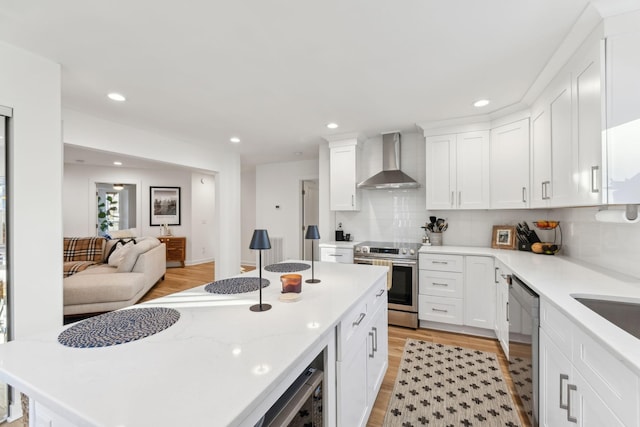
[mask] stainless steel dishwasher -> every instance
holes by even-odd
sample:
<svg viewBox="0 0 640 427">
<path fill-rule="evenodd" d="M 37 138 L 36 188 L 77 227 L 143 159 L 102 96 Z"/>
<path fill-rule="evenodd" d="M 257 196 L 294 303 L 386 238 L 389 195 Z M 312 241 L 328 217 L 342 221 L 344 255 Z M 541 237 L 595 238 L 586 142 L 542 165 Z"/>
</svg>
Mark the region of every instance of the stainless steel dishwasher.
<svg viewBox="0 0 640 427">
<path fill-rule="evenodd" d="M 538 360 L 539 354 L 539 296 L 517 277 L 512 274 L 509 293 L 509 368 L 516 391 L 526 411 L 531 425 L 535 427 L 539 426 L 539 364 Z"/>
</svg>

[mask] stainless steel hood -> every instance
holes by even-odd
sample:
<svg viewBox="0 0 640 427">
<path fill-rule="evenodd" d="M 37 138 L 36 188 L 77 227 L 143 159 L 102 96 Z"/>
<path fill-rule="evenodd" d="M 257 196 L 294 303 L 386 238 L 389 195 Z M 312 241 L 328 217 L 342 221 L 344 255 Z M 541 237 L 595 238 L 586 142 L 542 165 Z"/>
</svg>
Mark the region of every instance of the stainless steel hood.
<svg viewBox="0 0 640 427">
<path fill-rule="evenodd" d="M 401 136 L 398 132 L 394 133 L 383 134 L 383 170 L 362 182 L 357 185 L 358 188 L 367 189 L 412 189 L 419 188 L 420 184 L 409 176 L 400 170 L 400 148 Z"/>
</svg>

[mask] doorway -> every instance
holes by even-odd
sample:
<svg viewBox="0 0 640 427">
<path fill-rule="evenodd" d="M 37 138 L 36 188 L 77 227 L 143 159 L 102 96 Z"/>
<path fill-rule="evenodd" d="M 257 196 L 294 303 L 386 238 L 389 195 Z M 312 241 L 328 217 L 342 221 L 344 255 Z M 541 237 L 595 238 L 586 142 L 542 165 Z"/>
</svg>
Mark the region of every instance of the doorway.
<svg viewBox="0 0 640 427">
<path fill-rule="evenodd" d="M 301 236 L 302 258 L 304 260 L 311 260 L 312 251 L 314 254 L 315 261 L 319 261 L 319 251 L 313 251 L 311 246 L 315 242 L 312 240 L 306 240 L 305 237 L 308 224 L 309 225 L 317 225 L 319 220 L 319 201 L 318 180 L 303 180 L 302 183 L 301 199 L 302 215 L 302 232 Z"/>
</svg>

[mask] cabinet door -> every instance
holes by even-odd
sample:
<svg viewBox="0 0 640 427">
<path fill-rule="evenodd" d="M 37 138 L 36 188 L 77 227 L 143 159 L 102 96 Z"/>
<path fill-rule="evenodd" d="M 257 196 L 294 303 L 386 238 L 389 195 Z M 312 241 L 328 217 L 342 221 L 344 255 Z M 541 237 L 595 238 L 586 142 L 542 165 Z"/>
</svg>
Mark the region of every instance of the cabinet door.
<svg viewBox="0 0 640 427">
<path fill-rule="evenodd" d="M 544 427 L 557 427 L 561 426 L 574 425 L 567 420 L 568 412 L 568 397 L 567 393 L 569 381 L 573 381 L 572 376 L 572 366 L 570 362 L 553 343 L 542 329 L 540 333 L 539 353 L 540 357 L 539 362 L 539 372 L 540 382 L 539 387 L 540 393 L 540 425 Z M 574 394 L 572 402 L 572 415 L 576 412 L 576 395 Z"/>
<path fill-rule="evenodd" d="M 550 206 L 569 206 L 576 192 L 576 185 L 573 175 L 574 167 L 572 155 L 572 100 L 570 74 L 559 74 L 557 80 L 552 83 L 553 89 L 549 110 L 551 137 L 551 164 L 552 170 L 551 174 L 552 180 L 551 186 L 545 191 L 550 199 Z"/>
<path fill-rule="evenodd" d="M 531 142 L 531 194 L 530 207 L 534 208 L 539 207 L 547 207 L 549 197 L 547 193 L 551 184 L 551 139 L 548 107 L 541 103 L 534 108 L 532 119 Z"/>
<path fill-rule="evenodd" d="M 490 189 L 491 201 L 491 208 L 498 209 L 527 208 L 529 196 L 529 166 L 530 162 L 529 131 L 529 118 L 495 128 L 491 132 L 490 144 L 491 148 L 491 185 Z"/>
<path fill-rule="evenodd" d="M 458 209 L 484 209 L 489 208 L 490 172 L 489 174 L 490 160 L 490 146 L 489 131 L 478 131 L 458 134 L 456 140 L 456 183 L 457 185 L 456 192 L 452 195 L 455 200 L 455 204 Z"/>
<path fill-rule="evenodd" d="M 576 62 L 574 86 L 575 99 L 574 106 L 574 114 L 576 118 L 576 149 L 578 189 L 576 204 L 583 205 L 592 205 L 602 203 L 602 147 L 603 141 L 602 136 L 603 120 L 601 81 L 601 46 L 598 42 L 587 53 L 585 57 Z"/>
<path fill-rule="evenodd" d="M 337 362 L 337 373 L 339 381 L 337 393 L 338 393 L 338 425 L 343 426 L 352 426 L 356 427 L 365 425 L 369 411 L 369 394 L 367 384 L 368 371 L 367 370 L 367 350 L 370 348 L 362 334 L 360 335 L 357 342 L 352 343 L 348 355 L 344 361 Z"/>
<path fill-rule="evenodd" d="M 504 281 L 501 277 L 496 285 L 496 334 L 507 360 L 509 357 L 509 342 L 508 303 L 508 286 L 505 280 Z"/>
<path fill-rule="evenodd" d="M 494 265 L 493 258 L 489 257 L 471 256 L 465 256 L 465 263 L 464 307 L 464 324 L 470 326 L 489 329 L 493 328 L 495 321 L 495 313 L 494 270 Z"/>
<path fill-rule="evenodd" d="M 453 209 L 455 206 L 455 201 L 453 197 L 456 187 L 455 159 L 456 153 L 456 134 L 450 135 L 426 137 L 426 209 Z"/>
<path fill-rule="evenodd" d="M 387 307 L 386 304 L 378 309 L 372 320 L 372 323 L 368 337 L 367 360 L 367 370 L 368 374 L 367 383 L 370 404 L 373 405 L 380 389 L 388 366 L 388 326 Z"/>
<path fill-rule="evenodd" d="M 357 210 L 356 189 L 356 145 L 347 145 L 330 148 L 330 206 L 331 210 L 340 211 L 350 211 Z"/>
<path fill-rule="evenodd" d="M 640 84 L 640 56 L 637 49 L 640 44 L 640 32 L 629 32 L 619 35 L 608 37 L 606 41 L 606 136 L 607 175 L 604 184 L 606 191 L 608 204 L 640 204 L 640 186 L 638 182 L 640 175 L 640 144 L 638 144 L 638 135 L 640 135 Z"/>
</svg>

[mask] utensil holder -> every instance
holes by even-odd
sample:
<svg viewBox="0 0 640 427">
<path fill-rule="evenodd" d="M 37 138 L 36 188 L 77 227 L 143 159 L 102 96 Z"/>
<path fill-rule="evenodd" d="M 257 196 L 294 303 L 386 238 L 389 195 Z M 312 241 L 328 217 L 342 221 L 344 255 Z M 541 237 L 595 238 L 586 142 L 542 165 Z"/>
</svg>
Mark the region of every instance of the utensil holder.
<svg viewBox="0 0 640 427">
<path fill-rule="evenodd" d="M 432 246 L 442 246 L 443 242 L 442 235 L 444 233 L 438 232 L 433 232 L 429 234 L 430 240 Z"/>
</svg>

